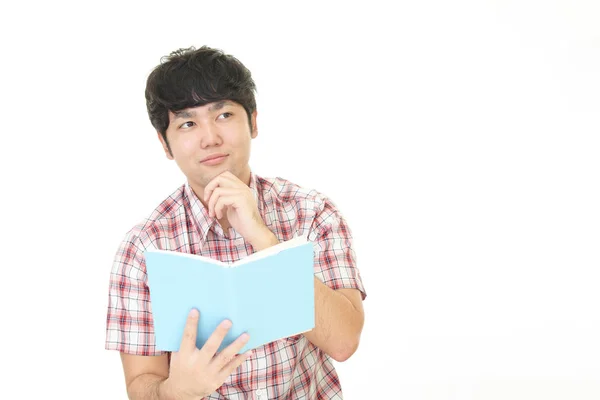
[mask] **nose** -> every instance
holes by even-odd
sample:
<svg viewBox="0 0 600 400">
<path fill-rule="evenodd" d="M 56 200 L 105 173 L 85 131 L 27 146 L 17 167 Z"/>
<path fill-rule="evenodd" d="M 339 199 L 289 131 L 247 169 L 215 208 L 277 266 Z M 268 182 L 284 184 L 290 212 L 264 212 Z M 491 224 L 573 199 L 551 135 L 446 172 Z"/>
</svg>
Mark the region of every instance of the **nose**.
<svg viewBox="0 0 600 400">
<path fill-rule="evenodd" d="M 218 146 L 222 143 L 222 139 L 218 127 L 214 126 L 214 124 L 207 124 L 201 133 L 201 137 L 200 142 L 202 148 L 205 148 L 214 146 Z"/>
</svg>

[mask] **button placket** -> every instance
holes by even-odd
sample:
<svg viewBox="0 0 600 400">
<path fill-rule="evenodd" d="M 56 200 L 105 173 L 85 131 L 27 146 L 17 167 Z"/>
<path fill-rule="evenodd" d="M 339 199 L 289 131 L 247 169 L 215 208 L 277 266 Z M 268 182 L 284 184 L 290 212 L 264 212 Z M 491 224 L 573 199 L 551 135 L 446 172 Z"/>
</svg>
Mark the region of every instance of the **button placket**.
<svg viewBox="0 0 600 400">
<path fill-rule="evenodd" d="M 266 389 L 257 389 L 255 392 L 256 396 L 256 400 L 268 400 L 267 396 L 267 392 Z"/>
</svg>

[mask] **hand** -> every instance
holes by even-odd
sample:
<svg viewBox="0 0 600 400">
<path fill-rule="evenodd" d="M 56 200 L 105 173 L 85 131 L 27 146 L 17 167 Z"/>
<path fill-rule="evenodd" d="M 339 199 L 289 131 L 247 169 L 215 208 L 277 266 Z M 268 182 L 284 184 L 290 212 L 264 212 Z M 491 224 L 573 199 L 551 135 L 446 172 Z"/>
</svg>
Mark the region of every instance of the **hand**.
<svg viewBox="0 0 600 400">
<path fill-rule="evenodd" d="M 226 216 L 229 223 L 235 230 L 253 245 L 257 242 L 262 242 L 265 236 L 271 233 L 265 225 L 259 213 L 257 205 L 250 188 L 228 170 L 212 179 L 204 189 L 204 200 L 207 205 L 210 217 L 215 217 L 219 220 Z"/>
<path fill-rule="evenodd" d="M 232 343 L 215 356 L 215 354 L 231 326 L 231 322 L 223 321 L 214 331 L 200 350 L 196 346 L 197 330 L 199 315 L 198 311 L 194 309 L 190 313 L 187 320 L 179 351 L 172 353 L 169 376 L 165 383 L 178 393 L 178 399 L 198 399 L 209 395 L 222 385 L 232 372 L 240 366 L 249 356 L 250 351 L 241 355 L 237 354 L 249 339 L 249 335 L 245 333 L 241 335 Z"/>
</svg>

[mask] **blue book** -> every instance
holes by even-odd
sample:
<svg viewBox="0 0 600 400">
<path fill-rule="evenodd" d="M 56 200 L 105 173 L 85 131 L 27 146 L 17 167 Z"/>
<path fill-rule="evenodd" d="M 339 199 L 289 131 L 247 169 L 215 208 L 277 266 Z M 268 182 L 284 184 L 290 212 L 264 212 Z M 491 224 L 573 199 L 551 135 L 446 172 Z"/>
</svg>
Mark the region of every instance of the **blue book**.
<svg viewBox="0 0 600 400">
<path fill-rule="evenodd" d="M 196 345 L 200 349 L 218 325 L 226 318 L 233 323 L 219 350 L 223 349 L 244 332 L 249 333 L 249 340 L 239 353 L 256 348 L 264 344 L 311 330 L 315 326 L 314 303 L 314 262 L 313 243 L 304 237 L 298 237 L 258 252 L 230 264 L 202 256 L 166 250 L 150 249 L 144 251 L 157 350 L 178 351 L 189 312 L 194 307 L 200 312 Z"/>
</svg>

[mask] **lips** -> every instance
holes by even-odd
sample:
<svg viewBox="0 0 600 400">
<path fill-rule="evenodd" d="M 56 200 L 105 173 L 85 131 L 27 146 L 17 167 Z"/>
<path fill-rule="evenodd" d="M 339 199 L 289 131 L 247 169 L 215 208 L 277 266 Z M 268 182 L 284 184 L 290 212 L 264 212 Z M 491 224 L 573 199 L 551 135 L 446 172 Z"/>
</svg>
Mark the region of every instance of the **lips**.
<svg viewBox="0 0 600 400">
<path fill-rule="evenodd" d="M 201 163 L 206 162 L 212 160 L 214 160 L 228 156 L 226 155 L 228 154 L 217 153 L 215 154 L 213 154 L 206 157 L 200 161 Z"/>
</svg>

